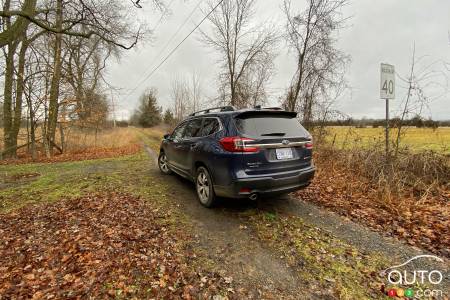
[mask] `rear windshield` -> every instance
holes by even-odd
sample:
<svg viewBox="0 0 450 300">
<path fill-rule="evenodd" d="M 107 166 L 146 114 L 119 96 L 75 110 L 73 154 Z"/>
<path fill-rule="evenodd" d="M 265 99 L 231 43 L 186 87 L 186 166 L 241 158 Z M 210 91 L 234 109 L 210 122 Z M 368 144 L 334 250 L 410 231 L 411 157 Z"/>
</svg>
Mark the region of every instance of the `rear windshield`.
<svg viewBox="0 0 450 300">
<path fill-rule="evenodd" d="M 309 137 L 309 134 L 303 127 L 295 117 L 282 116 L 276 115 L 260 114 L 262 115 L 254 115 L 242 117 L 238 116 L 235 120 L 237 128 L 242 135 L 261 138 L 268 137 Z"/>
</svg>

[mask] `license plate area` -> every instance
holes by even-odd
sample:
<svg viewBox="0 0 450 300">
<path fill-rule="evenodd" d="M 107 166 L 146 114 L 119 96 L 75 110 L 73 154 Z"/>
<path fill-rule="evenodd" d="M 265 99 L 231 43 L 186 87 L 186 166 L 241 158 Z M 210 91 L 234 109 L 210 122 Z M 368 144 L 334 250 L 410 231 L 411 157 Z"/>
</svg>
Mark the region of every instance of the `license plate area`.
<svg viewBox="0 0 450 300">
<path fill-rule="evenodd" d="M 293 155 L 292 148 L 277 148 L 276 151 L 276 156 L 277 160 L 281 160 L 292 159 L 293 157 Z"/>
</svg>

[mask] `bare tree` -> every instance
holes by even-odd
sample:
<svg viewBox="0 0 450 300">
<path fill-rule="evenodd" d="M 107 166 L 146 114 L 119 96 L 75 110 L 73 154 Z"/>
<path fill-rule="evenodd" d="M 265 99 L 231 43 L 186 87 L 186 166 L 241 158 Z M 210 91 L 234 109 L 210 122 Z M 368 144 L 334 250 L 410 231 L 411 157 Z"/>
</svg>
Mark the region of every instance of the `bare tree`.
<svg viewBox="0 0 450 300">
<path fill-rule="evenodd" d="M 344 70 L 350 58 L 342 52 L 336 48 L 336 32 L 343 27 L 346 20 L 342 14 L 341 9 L 347 4 L 348 0 L 308 0 L 306 10 L 296 12 L 292 10 L 291 0 L 285 0 L 283 9 L 286 16 L 286 39 L 292 52 L 294 53 L 296 62 L 296 70 L 284 101 L 284 105 L 288 110 L 301 112 L 304 124 L 308 126 L 313 117 L 313 108 L 319 101 L 334 97 L 333 93 L 340 92 L 344 83 Z"/>
<path fill-rule="evenodd" d="M 3 19 L 2 23 L 3 25 L 3 30 L 0 34 L 0 47 L 3 47 L 9 45 L 18 39 L 26 31 L 30 21 L 26 16 L 33 17 L 36 13 L 36 8 L 37 0 L 25 0 L 21 6 L 17 9 L 11 9 L 11 0 L 6 0 L 4 4 L 3 9 L 0 13 L 0 15 Z M 10 18 L 14 16 L 18 16 L 13 22 Z"/>
<path fill-rule="evenodd" d="M 405 131 L 404 124 L 406 119 L 412 117 L 421 119 L 424 111 L 430 103 L 447 95 L 449 90 L 448 75 L 445 62 L 438 60 L 430 61 L 429 56 L 423 56 L 417 57 L 416 50 L 414 45 L 411 59 L 409 72 L 407 76 L 403 77 L 397 74 L 397 76 L 405 86 L 402 87 L 406 89 L 406 95 L 401 104 L 400 114 L 398 118 L 398 124 L 394 124 L 397 130 L 394 144 L 395 152 L 395 156 L 397 156 L 400 148 L 401 138 Z"/>
<path fill-rule="evenodd" d="M 263 105 L 267 103 L 268 98 L 268 94 L 266 88 L 268 82 L 272 76 L 274 68 L 271 56 L 268 56 L 265 62 L 261 64 L 255 65 L 249 68 L 249 72 L 246 72 L 243 78 L 239 84 L 237 88 L 238 99 L 246 99 L 247 105 L 254 107 L 258 105 Z"/>
<path fill-rule="evenodd" d="M 52 154 L 58 122 L 59 107 L 62 97 L 60 89 L 64 79 L 63 60 L 71 46 L 63 45 L 64 37 L 69 36 L 78 41 L 80 48 L 92 38 L 107 45 L 117 53 L 118 49 L 128 49 L 134 46 L 145 30 L 132 18 L 131 11 L 125 8 L 130 5 L 118 0 L 54 0 L 42 1 L 32 0 L 16 1 L 6 0 L 0 13 L 2 18 L 3 30 L 0 34 L 0 44 L 3 48 L 5 62 L 4 83 L 4 140 L 6 157 L 15 157 L 17 148 L 17 138 L 22 117 L 22 111 L 24 92 L 24 71 L 27 65 L 28 49 L 35 43 L 45 43 L 52 46 L 47 48 L 44 61 L 49 74 L 50 80 L 46 79 L 44 108 L 45 122 L 44 130 L 46 137 L 44 141 L 47 145 L 48 155 Z M 150 2 L 162 8 L 163 2 L 159 0 L 153 0 Z M 102 64 L 102 59 L 98 59 L 97 67 Z M 140 5 L 137 0 L 134 5 Z"/>
<path fill-rule="evenodd" d="M 221 56 L 220 60 L 222 72 L 219 77 L 220 85 L 219 90 L 222 95 L 222 100 L 234 106 L 243 107 L 253 104 L 255 96 L 260 95 L 271 73 L 267 70 L 273 67 L 272 62 L 274 49 L 277 39 L 275 32 L 267 27 L 260 24 L 256 26 L 251 26 L 251 22 L 254 12 L 254 0 L 224 0 L 214 12 L 208 17 L 212 25 L 212 31 L 208 32 L 202 31 L 202 39 L 204 43 L 218 52 Z M 265 76 L 259 77 L 254 74 L 255 70 L 261 71 Z M 210 8 L 212 8 L 217 4 L 210 2 Z"/>
<path fill-rule="evenodd" d="M 191 83 L 190 91 L 190 95 L 192 107 L 192 111 L 197 111 L 201 108 L 202 102 L 202 94 L 201 81 L 199 76 L 194 72 L 192 72 L 191 76 L 191 80 L 190 85 Z"/>
<path fill-rule="evenodd" d="M 102 76 L 105 69 L 107 60 L 111 55 L 114 49 L 112 46 L 104 42 L 99 38 L 93 38 L 87 41 L 82 38 L 69 36 L 64 39 L 65 46 L 67 51 L 62 65 L 63 71 L 63 80 L 69 84 L 74 100 L 70 105 L 74 107 L 72 114 L 74 118 L 83 121 L 84 117 L 90 114 L 89 109 L 93 107 L 89 103 L 89 95 L 100 93 L 101 83 L 104 81 Z"/>
<path fill-rule="evenodd" d="M 141 32 L 140 29 L 131 34 L 135 40 L 128 46 L 117 38 L 123 38 L 125 34 L 133 32 L 133 26 L 123 27 L 124 32 L 120 35 L 110 31 L 105 21 L 109 22 L 112 20 L 103 16 L 100 12 L 108 14 L 104 9 L 108 8 L 117 15 L 115 17 L 115 22 L 119 22 L 120 18 L 124 18 L 128 9 L 124 1 L 108 0 L 90 0 L 62 1 L 64 8 L 69 10 L 74 9 L 75 14 L 70 18 L 71 22 L 64 22 L 63 26 L 59 26 L 48 22 L 48 17 L 52 14 L 57 13 L 57 7 L 49 1 L 24 0 L 22 4 L 15 8 L 10 7 L 10 0 L 7 0 L 2 10 L 0 10 L 0 16 L 9 20 L 13 19 L 7 27 L 0 34 L 0 47 L 4 47 L 25 33 L 31 23 L 49 32 L 82 37 L 89 38 L 93 36 L 97 36 L 108 42 L 125 49 L 129 49 L 135 46 Z M 165 9 L 164 1 L 160 0 L 152 0 L 151 4 L 161 10 Z M 74 24 L 81 24 L 88 25 L 89 30 L 81 31 L 74 27 Z M 140 8 L 139 1 L 132 1 L 135 7 Z M 50 3 L 50 7 L 46 5 Z"/>
<path fill-rule="evenodd" d="M 192 113 L 201 109 L 204 102 L 202 98 L 203 97 L 202 92 L 201 81 L 198 75 L 194 72 L 190 73 L 192 74 L 186 76 L 182 75 L 177 75 L 172 79 L 171 88 L 171 95 L 174 105 L 173 109 L 175 121 L 180 121 L 188 115 Z"/>
<path fill-rule="evenodd" d="M 180 121 L 186 117 L 189 114 L 191 105 L 191 95 L 189 88 L 189 84 L 187 80 L 179 75 L 172 79 L 171 88 L 171 96 L 174 102 L 174 117 L 176 121 Z"/>
</svg>

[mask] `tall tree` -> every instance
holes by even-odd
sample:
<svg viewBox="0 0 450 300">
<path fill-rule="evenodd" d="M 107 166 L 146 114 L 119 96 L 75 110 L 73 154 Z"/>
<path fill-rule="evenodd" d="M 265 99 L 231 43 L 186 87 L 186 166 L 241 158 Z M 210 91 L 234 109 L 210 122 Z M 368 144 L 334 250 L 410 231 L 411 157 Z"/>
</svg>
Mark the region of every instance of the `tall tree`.
<svg viewBox="0 0 450 300">
<path fill-rule="evenodd" d="M 58 105 L 60 85 L 62 66 L 62 61 L 61 57 L 62 51 L 62 33 L 57 33 L 54 40 L 53 57 L 53 76 L 51 82 L 50 88 L 49 105 L 49 112 L 47 124 L 47 130 L 45 139 L 45 143 L 48 143 L 47 150 L 49 155 L 53 155 L 53 146 L 55 142 L 56 129 L 58 116 Z M 57 30 L 62 30 L 63 16 L 63 6 L 62 4 L 63 0 L 56 0 L 56 26 L 55 26 Z"/>
<path fill-rule="evenodd" d="M 180 121 L 185 118 L 188 114 L 192 112 L 191 107 L 191 94 L 189 88 L 189 82 L 182 76 L 178 75 L 172 79 L 171 88 L 171 96 L 174 102 L 174 116 L 176 121 Z"/>
<path fill-rule="evenodd" d="M 169 125 L 173 125 L 174 123 L 174 117 L 172 111 L 170 109 L 166 109 L 164 115 L 163 120 L 165 124 Z"/>
<path fill-rule="evenodd" d="M 127 18 L 128 4 L 123 4 L 125 1 L 107 0 L 76 0 L 64 1 L 63 5 L 65 9 L 74 11 L 73 17 L 69 22 L 65 22 L 63 27 L 48 22 L 49 16 L 56 11 L 52 5 L 52 1 L 25 0 L 16 7 L 12 8 L 10 4 L 10 0 L 6 0 L 3 8 L 0 12 L 0 17 L 14 19 L 0 34 L 0 47 L 4 47 L 19 37 L 26 32 L 31 23 L 49 32 L 82 37 L 89 38 L 97 36 L 108 42 L 116 45 L 125 49 L 129 49 L 135 46 L 141 31 L 136 32 L 131 24 L 127 27 L 122 28 L 123 31 L 121 35 L 117 35 L 117 32 L 110 31 L 109 26 L 104 26 L 111 21 L 118 23 Z M 151 4 L 160 10 L 165 10 L 164 0 L 152 0 Z M 135 40 L 129 45 L 124 43 L 120 39 L 127 35 Z M 83 24 L 88 26 L 89 31 L 79 31 L 74 24 Z M 116 14 L 113 21 L 111 17 L 110 13 Z M 141 8 L 139 4 L 134 7 Z"/>
<path fill-rule="evenodd" d="M 21 41 L 16 37 L 14 40 L 9 40 L 4 51 L 5 61 L 4 91 L 3 117 L 4 119 L 3 123 L 4 131 L 4 152 L 2 156 L 9 158 L 15 156 L 15 149 L 14 147 L 17 143 L 17 136 L 14 136 L 14 117 L 13 92 L 15 63 L 15 55 Z M 11 30 L 15 30 L 10 17 L 3 17 L 3 24 L 6 31 Z M 9 10 L 11 4 L 10 0 L 6 0 L 4 6 L 5 9 Z M 22 37 L 21 33 L 20 37 Z"/>
<path fill-rule="evenodd" d="M 264 77 L 265 80 L 262 80 L 255 91 L 252 73 L 255 69 L 267 69 L 272 67 L 273 50 L 277 39 L 276 34 L 271 30 L 261 24 L 254 26 L 250 26 L 254 12 L 254 0 L 224 0 L 219 6 L 209 17 L 212 27 L 212 32 L 202 32 L 203 41 L 219 53 L 222 71 L 219 77 L 221 86 L 219 90 L 223 93 L 223 97 L 228 104 L 239 107 L 244 107 L 252 104 L 251 98 L 256 92 L 258 95 L 269 77 Z M 210 7 L 214 8 L 217 4 L 210 1 Z M 244 87 L 246 88 L 246 93 L 239 93 Z"/>
<path fill-rule="evenodd" d="M 162 119 L 161 116 L 162 109 L 158 106 L 157 97 L 157 90 L 153 88 L 146 91 L 140 98 L 139 102 L 140 104 L 138 108 L 134 113 L 132 120 L 139 125 L 143 127 L 152 127 L 160 124 Z"/>
<path fill-rule="evenodd" d="M 306 10 L 300 11 L 294 11 L 291 4 L 291 0 L 285 0 L 283 9 L 286 17 L 286 32 L 285 36 L 290 48 L 294 55 L 296 63 L 296 69 L 286 96 L 284 103 L 285 108 L 292 111 L 300 111 L 304 122 L 307 126 L 312 120 L 314 106 L 320 101 L 329 98 L 333 92 L 340 92 L 344 83 L 344 70 L 350 58 L 336 48 L 336 32 L 344 26 L 346 19 L 342 14 L 341 10 L 347 4 L 349 0 L 307 0 Z"/>
<path fill-rule="evenodd" d="M 34 42 L 52 44 L 50 51 L 45 54 L 46 58 L 47 71 L 51 71 L 48 93 L 48 110 L 45 106 L 46 121 L 45 132 L 48 152 L 49 156 L 53 149 L 51 145 L 55 143 L 55 139 L 61 96 L 60 88 L 64 78 L 62 68 L 65 51 L 63 43 L 63 36 L 69 36 L 80 39 L 83 46 L 91 37 L 99 40 L 115 49 L 129 49 L 135 46 L 142 33 L 141 27 L 136 25 L 129 9 L 129 3 L 117 0 L 56 0 L 42 1 L 32 0 L 16 1 L 6 0 L 0 12 L 4 26 L 0 36 L 0 45 L 5 47 L 4 52 L 5 62 L 4 85 L 4 104 L 3 108 L 5 157 L 12 157 L 16 156 L 17 138 L 21 121 L 24 91 L 24 72 L 29 55 L 28 50 Z M 150 1 L 161 9 L 163 6 L 162 1 L 158 0 Z M 47 100 L 47 92 L 43 97 Z"/>
</svg>

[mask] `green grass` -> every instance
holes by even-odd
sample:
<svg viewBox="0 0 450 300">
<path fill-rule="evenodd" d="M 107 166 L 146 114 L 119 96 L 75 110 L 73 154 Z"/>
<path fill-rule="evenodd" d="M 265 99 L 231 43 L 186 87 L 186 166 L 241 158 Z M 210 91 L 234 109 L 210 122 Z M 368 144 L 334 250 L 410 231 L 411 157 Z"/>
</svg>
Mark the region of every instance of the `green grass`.
<svg viewBox="0 0 450 300">
<path fill-rule="evenodd" d="M 139 129 L 137 133 L 140 139 L 156 153 L 159 153 L 161 142 L 163 138 L 164 132 L 158 129 Z"/>
<path fill-rule="evenodd" d="M 143 152 L 135 155 L 116 158 L 47 164 L 35 164 L 13 165 L 0 166 L 0 177 L 3 178 L 3 185 L 0 179 L 0 212 L 9 211 L 28 204 L 54 201 L 64 198 L 78 197 L 84 194 L 101 190 L 118 189 L 127 189 L 132 190 L 132 186 L 142 180 L 143 175 L 148 171 L 150 167 L 147 156 Z M 22 175 L 31 174 L 38 173 L 39 176 L 30 178 L 22 179 Z"/>
<path fill-rule="evenodd" d="M 6 212 L 29 204 L 54 201 L 64 198 L 78 197 L 89 193 L 103 190 L 118 189 L 140 196 L 150 198 L 155 201 L 164 201 L 164 182 L 160 179 L 149 176 L 149 171 L 152 167 L 147 154 L 144 150 L 137 154 L 114 158 L 69 162 L 8 165 L 0 166 L 0 212 Z M 158 151 L 163 133 L 160 129 L 135 129 L 136 136 L 155 151 Z"/>
<path fill-rule="evenodd" d="M 377 254 L 363 254 L 354 247 L 335 238 L 323 231 L 305 224 L 301 218 L 293 216 L 289 217 L 277 215 L 273 213 L 256 211 L 246 214 L 249 222 L 261 240 L 275 249 L 281 257 L 285 258 L 289 265 L 298 272 L 299 276 L 306 285 L 313 286 L 323 290 L 331 289 L 340 299 L 388 299 L 380 291 L 380 287 L 384 280 L 378 276 L 379 271 L 385 269 L 388 264 L 387 259 Z"/>
<path fill-rule="evenodd" d="M 423 151 L 430 150 L 446 154 L 450 154 L 450 127 L 441 127 L 434 130 L 429 128 L 404 127 L 403 134 L 402 133 L 400 147 L 406 147 L 413 151 Z M 343 126 L 341 127 L 327 127 L 326 129 L 328 133 L 327 140 L 329 142 L 340 148 L 367 147 L 378 144 L 383 146 L 385 142 L 385 132 L 383 127 L 375 128 L 369 127 L 363 128 L 359 128 L 347 126 Z M 397 132 L 397 129 L 393 128 L 390 132 L 390 137 L 391 143 L 395 141 Z"/>
</svg>

